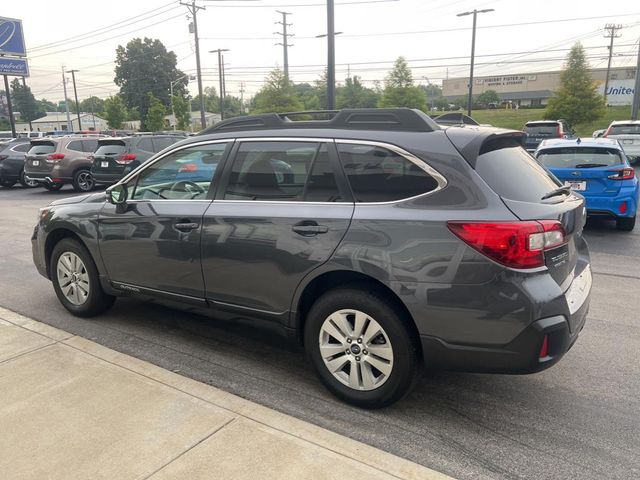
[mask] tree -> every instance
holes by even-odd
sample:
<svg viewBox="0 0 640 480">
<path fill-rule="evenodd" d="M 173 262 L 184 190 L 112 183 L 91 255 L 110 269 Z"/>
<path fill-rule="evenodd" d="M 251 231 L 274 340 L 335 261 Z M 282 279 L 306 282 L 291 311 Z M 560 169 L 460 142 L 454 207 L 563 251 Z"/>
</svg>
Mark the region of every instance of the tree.
<svg viewBox="0 0 640 480">
<path fill-rule="evenodd" d="M 181 94 L 178 94 L 173 96 L 173 109 L 175 116 L 175 120 L 176 128 L 180 130 L 187 130 L 190 124 L 191 119 L 190 116 L 190 104 L 188 99 Z"/>
<path fill-rule="evenodd" d="M 320 101 L 318 88 L 308 83 L 300 83 L 298 84 L 292 84 L 291 87 L 297 97 L 302 104 L 304 110 L 319 110 L 325 107 L 327 105 L 321 103 Z M 326 96 L 326 85 L 325 87 L 325 98 Z"/>
<path fill-rule="evenodd" d="M 258 93 L 254 96 L 255 113 L 282 112 L 298 111 L 304 109 L 302 105 L 290 83 L 286 81 L 283 71 L 276 67 L 268 76 L 265 80 L 265 84 Z"/>
<path fill-rule="evenodd" d="M 162 102 L 151 93 L 148 93 L 148 108 L 145 126 L 148 131 L 159 131 L 164 129 L 165 125 L 165 120 L 166 110 Z"/>
<path fill-rule="evenodd" d="M 493 103 L 498 103 L 501 101 L 498 93 L 494 90 L 487 90 L 476 97 L 476 102 L 486 105 Z"/>
<path fill-rule="evenodd" d="M 359 77 L 357 76 L 346 78 L 344 86 L 338 88 L 336 92 L 336 105 L 338 109 L 347 108 L 375 108 L 379 101 L 379 96 L 375 90 L 363 86 Z"/>
<path fill-rule="evenodd" d="M 23 86 L 21 81 L 16 78 L 11 83 L 11 93 L 13 102 L 17 111 L 19 111 L 23 119 L 30 123 L 32 121 L 44 116 L 45 112 L 41 110 L 30 89 L 27 85 Z"/>
<path fill-rule="evenodd" d="M 69 111 L 70 115 L 74 115 L 76 111 L 76 105 L 74 100 L 70 99 L 68 99 Z M 58 112 L 65 113 L 66 111 L 65 101 L 63 100 L 62 100 L 57 103 L 56 109 Z"/>
<path fill-rule="evenodd" d="M 602 117 L 606 113 L 604 98 L 597 93 L 597 86 L 589 72 L 589 65 L 585 57 L 584 49 L 580 43 L 575 43 L 568 55 L 565 67 L 561 74 L 561 86 L 549 100 L 544 116 L 547 119 L 564 119 L 570 127 L 580 124 L 594 121 Z"/>
<path fill-rule="evenodd" d="M 204 91 L 205 111 L 210 112 L 220 112 L 219 103 L 219 98 L 216 89 L 213 87 L 205 87 Z M 191 101 L 191 111 L 199 111 L 201 107 L 200 102 L 200 96 L 196 95 Z"/>
<path fill-rule="evenodd" d="M 425 106 L 425 93 L 423 89 L 414 85 L 412 74 L 404 57 L 399 57 L 396 61 L 394 67 L 385 80 L 385 87 L 381 98 L 379 102 L 379 107 L 401 107 L 416 108 L 424 110 Z"/>
<path fill-rule="evenodd" d="M 126 118 L 127 112 L 123 102 L 119 95 L 105 99 L 104 104 L 104 110 L 106 119 L 109 127 L 113 129 L 118 129 L 122 127 L 122 125 Z"/>
<path fill-rule="evenodd" d="M 126 47 L 120 46 L 116 49 L 116 64 L 114 81 L 120 88 L 120 94 L 127 108 L 137 108 L 140 114 L 142 128 L 147 129 L 146 121 L 147 113 L 150 107 L 149 92 L 165 106 L 170 107 L 170 84 L 180 77 L 182 79 L 174 84 L 174 95 L 179 93 L 186 94 L 187 76 L 176 68 L 177 60 L 175 53 L 167 50 L 160 40 L 147 38 L 135 38 L 128 43 Z"/>
<path fill-rule="evenodd" d="M 104 100 L 99 98 L 95 96 L 92 96 L 80 102 L 80 110 L 83 112 L 88 113 L 101 114 L 104 110 Z"/>
<path fill-rule="evenodd" d="M 36 101 L 38 105 L 38 109 L 42 111 L 43 112 L 56 112 L 57 108 L 56 104 L 43 98 L 44 99 L 38 100 Z"/>
</svg>

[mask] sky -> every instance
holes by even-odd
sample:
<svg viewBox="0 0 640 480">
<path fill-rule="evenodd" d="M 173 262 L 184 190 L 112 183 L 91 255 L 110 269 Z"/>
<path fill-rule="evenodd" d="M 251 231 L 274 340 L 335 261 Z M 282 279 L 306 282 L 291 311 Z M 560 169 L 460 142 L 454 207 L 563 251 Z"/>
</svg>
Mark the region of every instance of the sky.
<svg viewBox="0 0 640 480">
<path fill-rule="evenodd" d="M 593 0 L 539 1 L 505 0 L 335 0 L 335 30 L 342 33 L 336 37 L 336 78 L 340 82 L 350 74 L 360 76 L 367 86 L 382 81 L 398 55 L 408 58 L 415 82 L 441 84 L 443 78 L 468 76 L 472 17 L 455 15 L 474 9 L 495 9 L 479 15 L 476 45 L 476 76 L 556 70 L 560 68 L 569 48 L 578 40 L 585 46 L 591 67 L 606 67 L 608 39 L 604 38 L 605 23 L 621 24 L 620 37 L 615 39 L 613 66 L 635 66 L 640 32 L 640 1 L 620 0 L 611 3 Z M 27 81 L 37 99 L 63 100 L 61 67 L 78 70 L 76 78 L 79 99 L 94 95 L 105 98 L 119 91 L 113 82 L 115 49 L 136 37 L 157 38 L 177 54 L 179 69 L 192 75 L 196 70 L 193 34 L 189 33 L 188 9 L 176 0 L 111 0 L 107 2 L 26 0 L 2 1 L 0 16 L 22 19 L 31 74 Z M 289 50 L 290 76 L 294 82 L 312 82 L 318 79 L 326 65 L 327 39 L 315 37 L 326 32 L 326 8 L 324 0 L 197 0 L 197 4 L 207 8 L 197 12 L 204 86 L 217 86 L 217 56 L 208 51 L 226 47 L 225 66 L 228 94 L 239 96 L 243 87 L 245 100 L 259 90 L 268 71 L 283 64 L 282 39 L 273 33 L 281 30 L 279 10 L 291 13 L 288 18 L 291 46 Z M 190 81 L 189 86 L 191 94 L 197 94 L 197 81 Z"/>
</svg>

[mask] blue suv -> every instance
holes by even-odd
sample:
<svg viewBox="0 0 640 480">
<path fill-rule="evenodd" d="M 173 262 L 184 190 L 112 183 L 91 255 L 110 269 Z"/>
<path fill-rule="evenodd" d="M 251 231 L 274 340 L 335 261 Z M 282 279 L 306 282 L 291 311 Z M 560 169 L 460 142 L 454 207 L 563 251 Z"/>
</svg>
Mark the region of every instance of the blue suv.
<svg viewBox="0 0 640 480">
<path fill-rule="evenodd" d="M 585 197 L 587 214 L 593 216 L 603 216 L 615 219 L 617 228 L 624 231 L 634 230 L 639 196 L 639 182 L 622 148 L 617 140 L 604 138 L 580 138 L 573 140 L 544 140 L 534 154 L 539 162 L 550 170 L 567 188 L 578 192 Z"/>
</svg>

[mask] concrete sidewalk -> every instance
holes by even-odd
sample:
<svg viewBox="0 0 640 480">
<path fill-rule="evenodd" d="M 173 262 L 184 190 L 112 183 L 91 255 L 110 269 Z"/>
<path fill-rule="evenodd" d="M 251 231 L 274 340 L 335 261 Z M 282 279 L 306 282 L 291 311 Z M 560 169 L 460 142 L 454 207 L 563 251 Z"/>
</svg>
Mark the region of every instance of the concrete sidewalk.
<svg viewBox="0 0 640 480">
<path fill-rule="evenodd" d="M 280 413 L 33 320 L 0 307 L 0 479 L 31 479 L 254 479 L 445 479 L 449 477 L 366 445 Z"/>
</svg>

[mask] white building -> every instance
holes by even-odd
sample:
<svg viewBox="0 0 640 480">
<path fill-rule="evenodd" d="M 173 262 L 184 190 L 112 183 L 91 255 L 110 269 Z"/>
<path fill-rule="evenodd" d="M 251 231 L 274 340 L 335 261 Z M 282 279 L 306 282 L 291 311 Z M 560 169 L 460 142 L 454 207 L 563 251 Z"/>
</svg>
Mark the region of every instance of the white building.
<svg viewBox="0 0 640 480">
<path fill-rule="evenodd" d="M 67 130 L 67 118 L 66 113 L 54 112 L 47 112 L 45 116 L 31 122 L 33 131 L 40 131 L 45 132 L 54 131 Z M 69 113 L 73 131 L 86 130 L 104 130 L 108 129 L 107 121 L 93 114 L 80 112 L 81 125 L 78 124 L 78 119 L 76 114 Z M 29 127 L 27 123 L 16 124 L 16 130 L 21 131 L 28 130 Z"/>
</svg>

